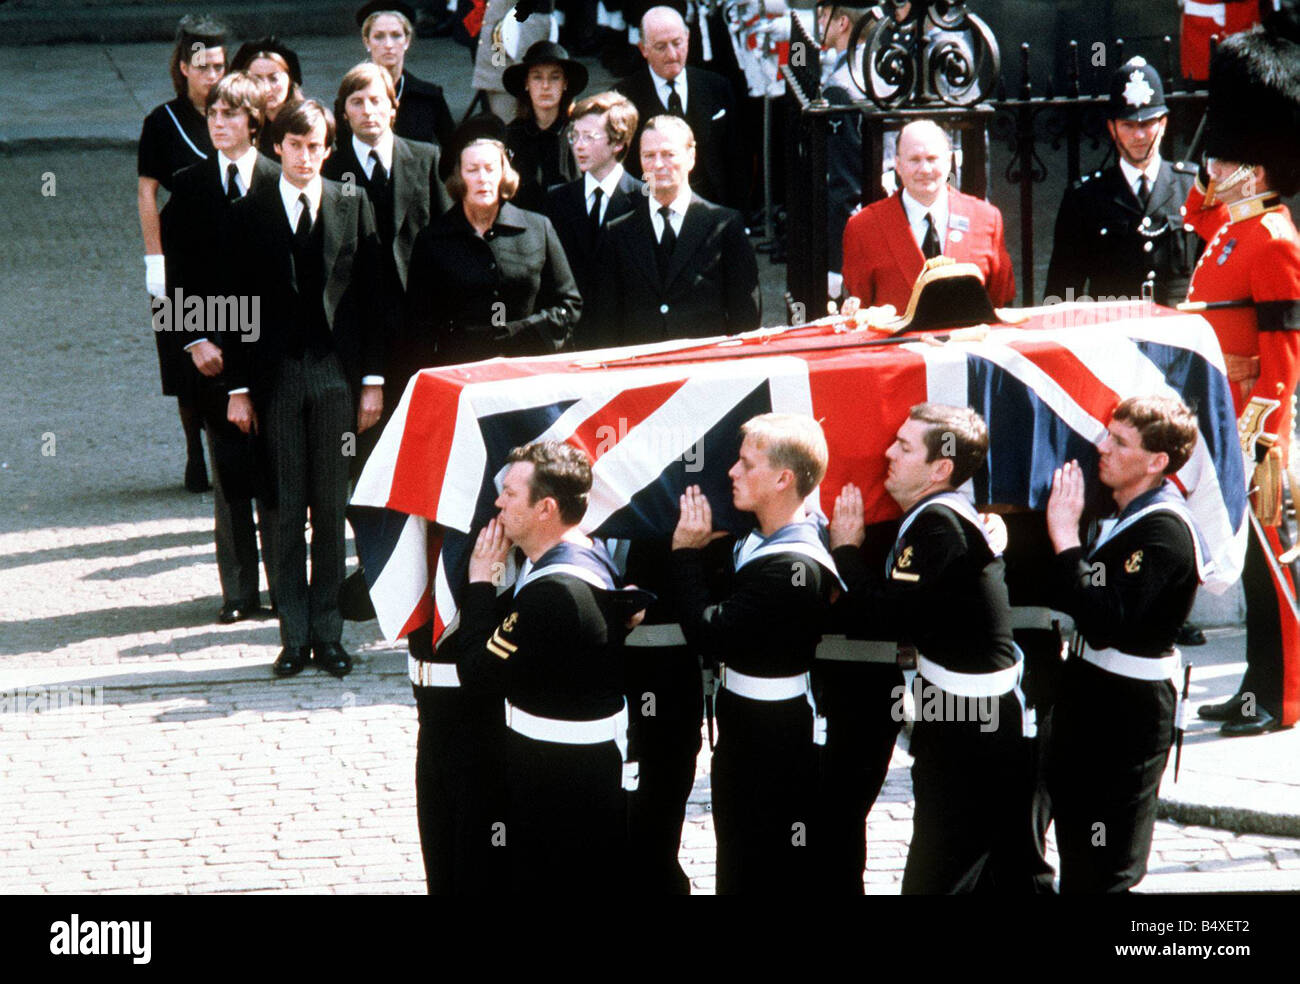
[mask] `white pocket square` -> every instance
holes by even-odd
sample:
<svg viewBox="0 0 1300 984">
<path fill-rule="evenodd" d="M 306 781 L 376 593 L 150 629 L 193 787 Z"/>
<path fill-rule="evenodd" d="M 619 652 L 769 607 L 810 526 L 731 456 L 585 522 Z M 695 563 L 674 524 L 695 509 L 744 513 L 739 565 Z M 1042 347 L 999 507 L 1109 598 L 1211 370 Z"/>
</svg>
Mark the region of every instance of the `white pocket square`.
<svg viewBox="0 0 1300 984">
<path fill-rule="evenodd" d="M 716 121 L 726 115 L 726 109 L 722 108 L 715 113 L 711 118 L 712 121 Z"/>
</svg>

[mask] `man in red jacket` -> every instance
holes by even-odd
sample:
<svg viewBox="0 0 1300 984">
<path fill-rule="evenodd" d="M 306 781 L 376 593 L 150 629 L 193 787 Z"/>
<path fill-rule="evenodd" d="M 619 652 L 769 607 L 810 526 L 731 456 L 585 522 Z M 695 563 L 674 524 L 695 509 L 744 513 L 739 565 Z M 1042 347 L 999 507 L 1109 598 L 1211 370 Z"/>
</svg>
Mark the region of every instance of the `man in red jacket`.
<svg viewBox="0 0 1300 984">
<path fill-rule="evenodd" d="M 948 186 L 953 151 L 947 133 L 932 121 L 920 120 L 907 124 L 899 134 L 896 168 L 903 187 L 899 193 L 865 207 L 847 221 L 843 242 L 843 272 L 846 294 L 859 298 L 863 306 L 893 305 L 900 314 L 906 309 L 914 285 L 926 259 L 941 255 L 978 265 L 994 306 L 1007 306 L 1015 296 L 1014 271 L 1004 242 L 1002 214 L 995 206 Z"/>
</svg>

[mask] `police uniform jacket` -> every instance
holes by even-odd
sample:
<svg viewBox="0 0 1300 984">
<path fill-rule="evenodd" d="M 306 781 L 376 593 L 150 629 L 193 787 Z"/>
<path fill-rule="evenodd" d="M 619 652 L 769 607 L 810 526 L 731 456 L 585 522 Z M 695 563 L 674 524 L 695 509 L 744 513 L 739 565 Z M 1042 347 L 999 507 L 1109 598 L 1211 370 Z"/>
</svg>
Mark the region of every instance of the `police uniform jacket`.
<svg viewBox="0 0 1300 984">
<path fill-rule="evenodd" d="M 1075 296 L 1140 298 L 1144 281 L 1153 280 L 1155 302 L 1169 306 L 1183 302 L 1200 244 L 1193 233 L 1185 229 L 1180 209 L 1196 176 L 1193 165 L 1162 161 L 1146 207 L 1141 206 L 1118 163 L 1081 179 L 1067 189 L 1058 212 L 1045 294 L 1065 301 L 1069 288 Z"/>
<path fill-rule="evenodd" d="M 930 504 L 933 495 L 912 506 L 903 517 L 901 531 L 882 573 L 868 570 L 857 547 L 840 546 L 832 554 L 849 591 L 845 614 L 851 634 L 864 638 L 891 638 L 912 643 L 926 657 L 949 671 L 974 674 L 994 672 L 1016 663 L 1003 559 L 993 553 L 977 523 L 946 506 Z"/>
</svg>

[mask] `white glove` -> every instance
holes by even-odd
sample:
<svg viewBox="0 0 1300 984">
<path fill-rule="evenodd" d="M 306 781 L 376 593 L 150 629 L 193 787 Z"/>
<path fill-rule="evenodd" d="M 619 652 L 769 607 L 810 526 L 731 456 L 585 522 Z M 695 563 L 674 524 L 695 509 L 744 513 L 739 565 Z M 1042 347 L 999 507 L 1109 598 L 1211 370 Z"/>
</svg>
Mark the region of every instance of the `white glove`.
<svg viewBox="0 0 1300 984">
<path fill-rule="evenodd" d="M 146 287 L 149 294 L 155 297 L 161 298 L 165 296 L 166 290 L 165 263 L 163 254 L 151 254 L 143 256 L 146 268 Z"/>
</svg>

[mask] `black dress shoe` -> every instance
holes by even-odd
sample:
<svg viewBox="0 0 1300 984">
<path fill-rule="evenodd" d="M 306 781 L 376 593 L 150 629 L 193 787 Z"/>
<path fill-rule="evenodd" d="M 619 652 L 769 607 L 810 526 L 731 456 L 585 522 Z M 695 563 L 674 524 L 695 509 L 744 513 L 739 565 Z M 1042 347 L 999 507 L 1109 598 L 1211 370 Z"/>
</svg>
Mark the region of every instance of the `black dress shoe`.
<svg viewBox="0 0 1300 984">
<path fill-rule="evenodd" d="M 261 610 L 256 601 L 251 602 L 226 602 L 221 608 L 218 615 L 218 622 L 222 624 L 232 624 L 256 616 Z"/>
<path fill-rule="evenodd" d="M 1204 720 L 1225 722 L 1230 721 L 1238 721 L 1241 717 L 1241 710 L 1245 700 L 1241 694 L 1235 694 L 1227 700 L 1216 704 L 1204 705 L 1198 708 L 1197 713 L 1198 717 Z"/>
<path fill-rule="evenodd" d="M 311 648 L 306 646 L 300 647 L 286 647 L 282 649 L 273 666 L 273 671 L 277 677 L 288 677 L 300 673 L 311 660 Z"/>
<path fill-rule="evenodd" d="M 1205 645 L 1207 641 L 1205 634 L 1195 625 L 1186 621 L 1178 630 L 1175 641 L 1178 646 L 1198 646 Z"/>
<path fill-rule="evenodd" d="M 319 668 L 336 677 L 341 678 L 347 675 L 352 669 L 352 659 L 343 648 L 339 642 L 331 643 L 318 643 L 313 646 L 313 661 Z"/>
<path fill-rule="evenodd" d="M 1239 737 L 1259 735 L 1278 730 L 1282 727 L 1280 719 L 1262 708 L 1257 708 L 1253 717 L 1240 717 L 1236 720 L 1225 723 L 1220 730 L 1220 734 L 1226 737 Z"/>
</svg>

